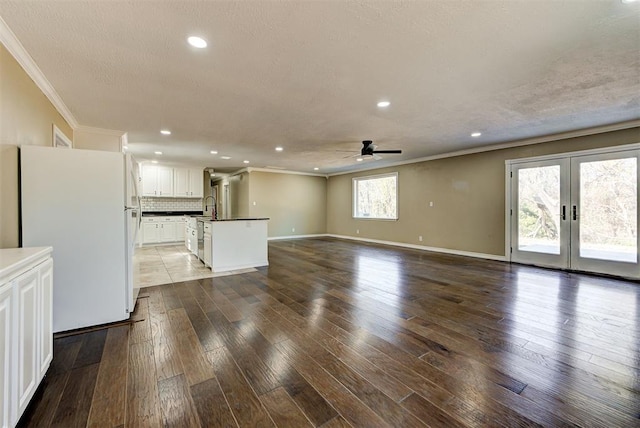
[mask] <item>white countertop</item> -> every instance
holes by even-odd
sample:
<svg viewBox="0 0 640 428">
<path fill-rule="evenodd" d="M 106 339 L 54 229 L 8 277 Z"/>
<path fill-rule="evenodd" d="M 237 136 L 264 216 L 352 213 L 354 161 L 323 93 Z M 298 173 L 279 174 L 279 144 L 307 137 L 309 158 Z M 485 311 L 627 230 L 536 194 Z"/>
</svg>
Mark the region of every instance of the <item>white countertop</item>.
<svg viewBox="0 0 640 428">
<path fill-rule="evenodd" d="M 46 258 L 52 251 L 52 247 L 31 247 L 27 248 L 0 249 L 0 282 L 3 282 L 20 273 L 25 267 L 41 258 Z"/>
</svg>

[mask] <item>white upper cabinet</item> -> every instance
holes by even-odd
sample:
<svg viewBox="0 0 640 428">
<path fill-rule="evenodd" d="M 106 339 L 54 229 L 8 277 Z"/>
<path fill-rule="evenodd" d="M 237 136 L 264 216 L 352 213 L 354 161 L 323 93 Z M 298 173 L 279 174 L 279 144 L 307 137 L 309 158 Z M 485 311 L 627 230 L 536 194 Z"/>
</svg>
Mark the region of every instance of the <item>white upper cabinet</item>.
<svg viewBox="0 0 640 428">
<path fill-rule="evenodd" d="M 202 169 L 192 168 L 174 168 L 174 195 L 177 197 L 184 197 L 203 198 L 203 173 Z"/>
<path fill-rule="evenodd" d="M 155 165 L 143 164 L 142 169 L 142 196 L 170 197 L 174 196 L 174 173 L 173 168 Z"/>
<path fill-rule="evenodd" d="M 174 196 L 173 181 L 173 168 L 162 167 L 158 167 L 158 171 L 157 180 L 158 186 L 159 196 Z"/>
</svg>

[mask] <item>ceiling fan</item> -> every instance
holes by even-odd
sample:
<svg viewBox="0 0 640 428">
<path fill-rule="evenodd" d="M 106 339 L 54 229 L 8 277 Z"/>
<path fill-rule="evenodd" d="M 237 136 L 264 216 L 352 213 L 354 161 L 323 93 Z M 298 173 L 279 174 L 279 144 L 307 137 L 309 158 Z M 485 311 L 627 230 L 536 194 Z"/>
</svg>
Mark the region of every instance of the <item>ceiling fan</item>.
<svg viewBox="0 0 640 428">
<path fill-rule="evenodd" d="M 403 150 L 377 150 L 377 146 L 373 144 L 373 141 L 369 140 L 362 141 L 363 147 L 362 147 L 360 155 L 356 155 L 357 157 L 361 157 L 370 156 L 374 158 L 372 159 L 378 160 L 383 158 L 377 155 L 380 154 L 401 154 Z"/>
</svg>

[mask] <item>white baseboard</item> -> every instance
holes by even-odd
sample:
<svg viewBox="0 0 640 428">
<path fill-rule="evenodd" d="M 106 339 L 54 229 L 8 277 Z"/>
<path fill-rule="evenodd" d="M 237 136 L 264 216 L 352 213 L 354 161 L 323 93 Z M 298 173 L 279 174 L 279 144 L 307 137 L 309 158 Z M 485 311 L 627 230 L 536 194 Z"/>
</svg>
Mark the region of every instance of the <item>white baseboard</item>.
<svg viewBox="0 0 640 428">
<path fill-rule="evenodd" d="M 268 237 L 268 241 L 275 240 L 285 240 L 296 239 L 311 238 L 326 237 L 331 235 L 323 234 L 309 234 L 307 235 L 300 235 L 282 236 Z"/>
<path fill-rule="evenodd" d="M 269 237 L 268 240 L 283 240 L 309 238 L 328 237 L 380 244 L 407 248 L 433 252 L 470 257 L 499 261 L 508 261 L 505 256 L 482 253 L 472 252 L 420 245 L 411 244 L 399 242 L 356 237 L 344 235 L 330 234 L 313 234 L 311 235 L 301 235 L 285 236 Z"/>
<path fill-rule="evenodd" d="M 436 247 L 425 246 L 398 242 L 364 238 L 343 235 L 327 234 L 323 236 L 373 243 L 395 246 L 414 249 L 440 253 L 471 257 L 491 260 L 500 261 L 507 261 L 505 256 L 482 253 L 472 252 Z"/>
</svg>

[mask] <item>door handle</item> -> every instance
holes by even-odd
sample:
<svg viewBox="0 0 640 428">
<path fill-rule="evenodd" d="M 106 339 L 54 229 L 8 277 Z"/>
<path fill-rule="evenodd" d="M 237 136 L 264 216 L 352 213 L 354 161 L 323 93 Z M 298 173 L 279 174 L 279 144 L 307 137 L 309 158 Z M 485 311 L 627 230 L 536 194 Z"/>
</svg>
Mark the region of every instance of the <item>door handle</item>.
<svg viewBox="0 0 640 428">
<path fill-rule="evenodd" d="M 561 218 L 562 220 L 566 220 L 566 207 L 564 204 L 562 207 L 562 211 Z"/>
<path fill-rule="evenodd" d="M 574 205 L 573 204 L 572 213 L 573 220 L 577 220 L 577 207 L 578 206 Z"/>
</svg>

